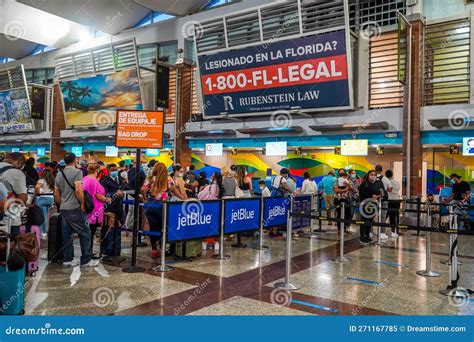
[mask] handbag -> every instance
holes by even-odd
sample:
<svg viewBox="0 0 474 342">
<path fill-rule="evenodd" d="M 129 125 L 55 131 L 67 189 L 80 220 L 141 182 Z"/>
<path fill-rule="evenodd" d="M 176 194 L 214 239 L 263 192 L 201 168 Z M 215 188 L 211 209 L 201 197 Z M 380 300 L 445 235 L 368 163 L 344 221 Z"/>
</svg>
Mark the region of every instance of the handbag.
<svg viewBox="0 0 474 342">
<path fill-rule="evenodd" d="M 25 260 L 27 262 L 32 262 L 37 260 L 39 256 L 39 248 L 35 233 L 26 233 L 15 236 L 16 244 L 18 250 Z"/>
<path fill-rule="evenodd" d="M 237 181 L 238 180 L 235 180 L 236 184 L 236 186 L 234 194 L 235 198 L 241 198 L 245 197 L 245 194 L 242 189 L 240 189 L 239 185 Z"/>
<path fill-rule="evenodd" d="M 93 199 L 91 195 L 87 190 L 83 190 L 84 196 L 84 201 L 85 211 L 88 215 L 89 214 L 94 210 L 94 206 Z M 75 187 L 71 185 L 71 184 L 65 175 L 62 169 L 60 171 L 64 178 L 66 182 L 71 188 L 74 192 L 75 191 Z"/>
<path fill-rule="evenodd" d="M 45 222 L 45 218 L 43 212 L 39 206 L 35 205 L 33 206 L 28 208 L 27 213 L 26 222 L 26 226 L 40 226 Z"/>
</svg>

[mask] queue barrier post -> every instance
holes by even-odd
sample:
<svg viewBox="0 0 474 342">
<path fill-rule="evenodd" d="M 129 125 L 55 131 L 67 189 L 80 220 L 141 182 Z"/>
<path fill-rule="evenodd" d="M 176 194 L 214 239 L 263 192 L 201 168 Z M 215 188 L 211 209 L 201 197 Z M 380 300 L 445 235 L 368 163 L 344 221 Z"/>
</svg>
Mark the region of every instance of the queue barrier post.
<svg viewBox="0 0 474 342">
<path fill-rule="evenodd" d="M 163 213 L 163 218 L 161 242 L 161 251 L 160 264 L 153 268 L 152 270 L 156 272 L 167 272 L 173 270 L 173 268 L 166 264 L 166 243 L 168 224 L 167 226 L 168 218 L 168 203 L 163 201 L 163 205 L 162 209 Z"/>
<path fill-rule="evenodd" d="M 431 232 L 426 232 L 426 237 L 425 244 L 426 242 L 425 253 L 426 253 L 425 260 L 425 268 L 424 270 L 420 270 L 416 272 L 417 275 L 427 277 L 439 277 L 440 275 L 439 273 L 431 270 Z M 432 218 L 431 207 L 428 206 L 427 213 L 427 225 L 430 229 L 432 226 Z"/>
<path fill-rule="evenodd" d="M 345 223 L 343 222 L 345 219 L 345 204 L 344 202 L 340 203 L 341 207 L 340 213 L 341 211 L 340 220 L 341 220 L 340 225 L 340 238 L 339 249 L 340 247 L 339 256 L 331 259 L 334 261 L 340 263 L 348 262 L 351 260 L 350 259 L 344 256 L 344 229 Z"/>
<path fill-rule="evenodd" d="M 450 256 L 451 262 L 449 266 L 450 274 L 450 283 L 446 289 L 438 291 L 442 294 L 449 297 L 462 298 L 469 298 L 469 292 L 465 289 L 458 288 L 457 284 L 458 282 L 458 255 L 457 257 L 458 249 L 458 234 L 456 233 L 451 234 L 453 237 L 453 243 L 450 252 Z M 454 214 L 452 205 L 450 208 L 450 217 L 453 213 L 453 220 L 450 220 L 450 230 L 458 231 L 457 214 Z"/>
<path fill-rule="evenodd" d="M 309 232 L 303 234 L 304 237 L 311 238 L 317 238 L 317 233 L 316 235 L 317 230 L 313 230 L 314 220 L 313 216 L 312 218 L 311 216 L 311 220 Z M 311 198 L 311 213 L 314 208 L 315 210 L 314 206 L 315 202 L 314 197 L 316 196 L 312 195 Z M 319 221 L 320 222 L 321 222 L 320 218 Z M 316 209 L 319 210 L 319 208 Z"/>
<path fill-rule="evenodd" d="M 219 245 L 219 253 L 212 256 L 213 259 L 222 260 L 226 260 L 230 259 L 230 256 L 224 254 L 224 232 L 225 216 L 225 212 L 224 199 L 222 199 L 221 202 L 221 210 L 220 214 L 221 214 L 220 220 L 221 222 L 220 226 Z"/>
<path fill-rule="evenodd" d="M 421 203 L 421 198 L 422 197 L 418 196 L 416 198 L 416 212 L 417 210 L 416 217 L 416 222 L 417 227 L 420 227 L 420 215 L 421 207 L 420 209 Z M 414 236 L 424 236 L 420 234 L 420 230 L 418 229 L 417 228 L 416 233 L 411 234 Z"/>
<path fill-rule="evenodd" d="M 263 236 L 264 220 L 265 222 L 264 215 L 264 199 L 265 198 L 261 197 L 260 208 L 260 218 L 259 237 L 259 241 L 258 246 L 252 248 L 262 251 L 264 250 L 268 250 L 270 248 L 267 246 L 263 245 Z"/>
<path fill-rule="evenodd" d="M 449 212 L 449 225 L 451 229 L 452 223 L 452 222 L 454 219 L 454 212 L 452 204 L 451 206 L 450 204 L 448 208 Z M 452 254 L 451 253 L 454 242 L 454 236 L 453 234 L 449 234 L 449 246 L 448 255 Z M 448 259 L 440 261 L 440 263 L 446 265 L 450 266 L 452 261 L 451 258 L 448 258 Z M 457 260 L 457 266 L 459 266 L 463 264 L 461 262 Z"/>
<path fill-rule="evenodd" d="M 383 245 L 382 241 L 381 240 L 382 228 L 380 224 L 381 222 L 382 224 L 382 198 L 381 200 L 379 197 L 377 207 L 378 205 L 378 221 L 379 225 L 377 227 L 377 238 L 376 245 Z"/>
<path fill-rule="evenodd" d="M 300 286 L 296 284 L 290 282 L 291 273 L 292 241 L 292 223 L 293 201 L 293 196 L 290 196 L 290 202 L 289 209 L 287 217 L 287 225 L 286 248 L 286 261 L 285 280 L 282 282 L 278 282 L 274 284 L 274 288 L 279 288 L 287 290 L 296 290 L 300 288 Z"/>
</svg>

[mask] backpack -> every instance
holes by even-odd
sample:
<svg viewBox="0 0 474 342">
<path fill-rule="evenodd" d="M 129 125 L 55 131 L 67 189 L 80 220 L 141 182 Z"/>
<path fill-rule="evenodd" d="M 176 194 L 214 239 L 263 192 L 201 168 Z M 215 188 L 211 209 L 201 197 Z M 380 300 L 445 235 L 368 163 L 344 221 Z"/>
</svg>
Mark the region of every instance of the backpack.
<svg viewBox="0 0 474 342">
<path fill-rule="evenodd" d="M 377 177 L 378 181 L 381 183 L 381 187 L 383 190 L 384 195 L 382 196 L 382 200 L 388 200 L 388 193 L 386 189 L 385 188 L 384 184 L 382 180 L 384 176 L 382 175 L 381 175 Z"/>
<path fill-rule="evenodd" d="M 217 184 L 212 184 L 210 185 L 206 185 L 198 194 L 197 198 L 200 200 L 209 200 L 218 199 L 218 188 Z"/>
<path fill-rule="evenodd" d="M 94 209 L 94 204 L 93 199 L 91 195 L 87 190 L 83 190 L 84 196 L 84 202 L 85 210 L 86 214 L 90 214 Z M 73 191 L 75 191 L 75 187 L 73 186 L 72 185 L 67 178 L 64 173 L 63 170 L 60 170 L 60 171 L 66 182 L 70 187 Z"/>
<path fill-rule="evenodd" d="M 271 194 L 272 197 L 282 196 L 284 195 L 284 191 L 281 190 L 281 186 L 283 178 L 281 175 L 280 181 L 277 188 L 274 184 L 275 179 L 274 178 L 271 184 L 272 187 Z"/>
<path fill-rule="evenodd" d="M 6 166 L 0 169 L 0 174 L 1 176 L 4 172 L 9 170 L 10 169 L 14 169 L 14 167 L 10 165 L 8 166 Z M 5 216 L 4 209 L 6 208 L 2 208 L 2 211 L 0 211 L 0 220 L 1 222 L 4 218 Z M 2 181 L 1 181 L 2 183 L 4 182 Z"/>
</svg>

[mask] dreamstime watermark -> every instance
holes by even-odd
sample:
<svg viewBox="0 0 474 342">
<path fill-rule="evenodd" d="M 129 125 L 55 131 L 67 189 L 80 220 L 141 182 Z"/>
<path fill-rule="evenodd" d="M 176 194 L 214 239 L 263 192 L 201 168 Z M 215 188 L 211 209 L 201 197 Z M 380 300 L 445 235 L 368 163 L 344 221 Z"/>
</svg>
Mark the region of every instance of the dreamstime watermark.
<svg viewBox="0 0 474 342">
<path fill-rule="evenodd" d="M 194 290 L 192 294 L 187 297 L 183 303 L 178 306 L 180 307 L 175 308 L 174 313 L 175 315 L 179 315 L 205 290 L 212 282 L 210 278 L 207 278 L 204 282 L 196 284 L 198 286 Z"/>
<path fill-rule="evenodd" d="M 14 294 L 9 297 L 11 298 L 6 299 L 3 303 L 0 309 L 0 312 L 4 312 L 20 298 L 20 296 L 23 296 L 24 294 L 33 282 L 33 278 L 29 278 L 23 283 L 18 283 L 17 285 L 17 289 Z"/>
<path fill-rule="evenodd" d="M 276 39 L 286 32 L 285 31 L 289 28 L 291 24 L 292 24 L 299 21 L 298 20 L 299 18 L 298 13 L 294 13 L 290 15 L 286 15 L 284 18 L 284 21 L 280 28 L 268 39 L 264 41 L 263 48 L 265 49 Z"/>
<path fill-rule="evenodd" d="M 121 11 L 118 11 L 116 14 L 111 17 L 112 16 L 106 16 L 106 20 L 102 30 L 102 32 L 107 33 L 109 33 L 110 29 L 114 26 L 119 22 L 122 15 Z"/>
<path fill-rule="evenodd" d="M 108 112 L 104 111 L 98 111 L 93 114 L 92 121 L 94 127 L 98 130 L 105 130 L 110 128 L 114 126 L 115 122 L 115 114 L 113 113 Z"/>
<path fill-rule="evenodd" d="M 17 328 L 10 326 L 5 329 L 5 334 L 8 335 L 85 335 L 85 328 L 53 328 L 50 323 L 45 323 L 43 327 L 35 328 Z"/>
<path fill-rule="evenodd" d="M 188 125 L 197 121 L 200 117 L 201 116 L 196 115 L 192 115 L 190 119 L 181 127 L 176 131 L 175 136 L 177 138 L 178 138 L 187 131 L 187 129 Z M 211 101 L 209 100 L 208 100 L 205 102 L 207 103 L 202 106 L 202 111 L 200 112 L 205 112 L 206 109 L 211 105 Z"/>
<path fill-rule="evenodd" d="M 378 202 L 375 200 L 371 198 L 367 198 L 363 200 L 362 200 L 359 205 L 359 210 L 360 214 L 363 218 L 370 219 L 374 218 L 377 215 L 378 211 Z"/>
<path fill-rule="evenodd" d="M 367 307 L 368 303 L 375 298 L 377 294 L 385 288 L 388 283 L 388 279 L 386 277 L 386 279 L 375 286 L 372 290 L 369 295 L 368 295 L 352 310 L 352 315 L 357 315 L 360 311 L 366 307 Z"/>
<path fill-rule="evenodd" d="M 190 215 L 202 213 L 204 209 L 204 205 L 203 204 L 200 200 L 196 199 L 191 199 L 183 203 L 181 210 L 181 214 L 186 217 Z"/>
<path fill-rule="evenodd" d="M 25 26 L 19 21 L 14 20 L 7 23 L 4 27 L 4 32 L 6 39 L 10 40 L 11 41 L 15 41 L 19 39 L 23 39 L 25 36 Z"/>
<path fill-rule="evenodd" d="M 291 113 L 287 111 L 283 110 L 278 110 L 274 112 L 273 112 L 270 118 L 270 122 L 272 127 L 276 129 L 285 129 L 291 127 L 293 121 Z"/>
<path fill-rule="evenodd" d="M 465 288 L 459 287 L 455 289 L 452 289 L 450 293 L 448 295 L 448 303 L 452 306 L 458 308 L 462 307 L 466 305 L 470 302 L 470 296 L 469 291 Z M 455 290 L 457 294 L 456 296 L 455 294 Z"/>
<path fill-rule="evenodd" d="M 183 37 L 186 38 L 191 38 L 195 37 L 197 39 L 201 38 L 204 34 L 204 29 L 201 23 L 197 21 L 192 20 L 187 22 L 182 26 L 181 31 Z"/>
<path fill-rule="evenodd" d="M 7 216 L 12 217 L 17 217 L 22 215 L 22 214 L 26 209 L 26 204 L 21 199 L 14 197 L 12 197 L 7 200 L 4 205 L 4 212 Z"/>
<path fill-rule="evenodd" d="M 101 287 L 96 289 L 95 289 L 92 295 L 92 301 L 94 305 L 100 308 L 102 308 L 110 306 L 115 302 L 115 295 L 113 290 L 109 288 L 105 287 Z"/>
<path fill-rule="evenodd" d="M 287 307 L 291 304 L 292 298 L 292 293 L 289 291 L 284 289 L 276 288 L 274 289 L 273 289 L 270 295 L 270 300 L 271 304 L 276 306 L 283 307 Z"/>
<path fill-rule="evenodd" d="M 374 38 L 380 37 L 381 33 L 381 28 L 379 24 L 377 22 L 369 21 L 370 22 L 363 23 L 361 26 L 360 34 L 362 38 L 363 39 L 369 41 Z"/>
<path fill-rule="evenodd" d="M 371 124 L 378 118 L 385 108 L 385 106 L 379 106 L 381 107 L 377 107 L 377 109 L 372 112 L 370 116 L 366 119 L 364 123 L 356 129 L 357 130 L 352 131 L 352 135 L 353 139 L 356 139 L 358 135 L 364 132 L 367 128 Z"/>
<path fill-rule="evenodd" d="M 464 129 L 468 127 L 471 121 L 469 115 L 466 111 L 462 110 L 455 110 L 451 112 L 450 112 L 448 116 L 448 124 L 451 129 L 456 130 L 460 130 Z"/>
</svg>

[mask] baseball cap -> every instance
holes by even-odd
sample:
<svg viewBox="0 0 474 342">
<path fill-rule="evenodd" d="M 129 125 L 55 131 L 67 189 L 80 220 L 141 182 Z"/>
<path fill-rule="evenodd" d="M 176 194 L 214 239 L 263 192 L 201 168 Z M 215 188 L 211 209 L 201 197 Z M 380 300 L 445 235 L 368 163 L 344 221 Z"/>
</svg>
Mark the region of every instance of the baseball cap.
<svg viewBox="0 0 474 342">
<path fill-rule="evenodd" d="M 280 170 L 280 174 L 289 174 L 289 169 L 285 168 L 283 168 Z"/>
</svg>

